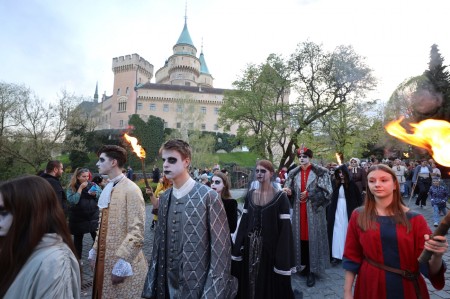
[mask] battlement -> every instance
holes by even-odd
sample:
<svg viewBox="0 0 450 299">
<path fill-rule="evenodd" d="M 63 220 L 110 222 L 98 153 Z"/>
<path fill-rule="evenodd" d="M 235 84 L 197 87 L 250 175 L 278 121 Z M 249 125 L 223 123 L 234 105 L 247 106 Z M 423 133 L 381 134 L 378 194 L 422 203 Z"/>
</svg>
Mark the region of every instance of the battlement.
<svg viewBox="0 0 450 299">
<path fill-rule="evenodd" d="M 112 69 L 114 70 L 118 68 L 131 67 L 135 65 L 137 65 L 151 74 L 153 74 L 153 65 L 146 60 L 142 57 L 141 58 L 138 54 L 134 53 L 135 54 L 129 55 L 121 56 L 113 58 L 112 65 Z"/>
</svg>

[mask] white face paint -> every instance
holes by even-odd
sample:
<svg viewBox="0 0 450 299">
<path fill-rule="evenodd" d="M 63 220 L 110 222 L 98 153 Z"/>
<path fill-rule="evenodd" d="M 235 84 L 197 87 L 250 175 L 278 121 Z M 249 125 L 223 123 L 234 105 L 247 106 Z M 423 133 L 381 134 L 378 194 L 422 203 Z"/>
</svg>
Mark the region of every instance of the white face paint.
<svg viewBox="0 0 450 299">
<path fill-rule="evenodd" d="M 170 179 L 174 179 L 186 172 L 187 172 L 187 168 L 189 165 L 189 159 L 182 159 L 181 155 L 178 151 L 172 150 L 163 150 L 162 153 L 163 167 L 163 171 L 167 178 Z"/>
<path fill-rule="evenodd" d="M 261 183 L 265 181 L 270 181 L 272 174 L 272 173 L 261 165 L 257 165 L 256 169 L 255 170 L 256 180 Z"/>
<path fill-rule="evenodd" d="M 0 237 L 2 237 L 6 236 L 12 224 L 13 219 L 13 215 L 8 211 L 5 209 L 2 195 L 0 192 Z"/>
<path fill-rule="evenodd" d="M 222 190 L 223 190 L 224 186 L 223 182 L 221 178 L 217 176 L 213 176 L 212 181 L 211 188 L 217 192 L 217 193 L 221 194 Z"/>
<path fill-rule="evenodd" d="M 308 165 L 310 162 L 310 158 L 306 155 L 302 154 L 298 156 L 299 160 L 299 163 L 302 165 Z"/>
<path fill-rule="evenodd" d="M 99 160 L 96 164 L 97 168 L 98 166 L 99 172 L 100 174 L 109 175 L 112 171 L 114 168 L 113 163 L 114 159 L 107 157 L 105 153 L 101 153 L 100 157 L 99 155 Z"/>
</svg>

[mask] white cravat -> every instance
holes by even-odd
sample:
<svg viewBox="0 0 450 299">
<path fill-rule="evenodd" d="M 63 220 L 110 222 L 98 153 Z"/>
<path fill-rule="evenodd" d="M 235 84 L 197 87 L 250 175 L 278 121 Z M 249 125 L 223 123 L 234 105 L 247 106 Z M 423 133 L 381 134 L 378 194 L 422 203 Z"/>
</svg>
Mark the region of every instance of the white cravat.
<svg viewBox="0 0 450 299">
<path fill-rule="evenodd" d="M 115 184 L 116 184 L 120 181 L 125 177 L 124 174 L 120 174 L 120 175 L 110 180 L 110 182 L 106 185 L 104 189 L 100 195 L 98 202 L 98 207 L 101 209 L 106 208 L 109 206 L 111 195 L 111 193 L 113 189 Z"/>
</svg>

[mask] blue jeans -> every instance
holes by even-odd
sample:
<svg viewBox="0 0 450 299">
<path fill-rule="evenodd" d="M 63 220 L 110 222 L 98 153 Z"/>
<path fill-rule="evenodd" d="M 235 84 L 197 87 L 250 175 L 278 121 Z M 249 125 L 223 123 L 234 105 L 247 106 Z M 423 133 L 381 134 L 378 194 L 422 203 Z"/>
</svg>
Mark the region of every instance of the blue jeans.
<svg viewBox="0 0 450 299">
<path fill-rule="evenodd" d="M 439 213 L 442 212 L 445 216 L 446 212 L 446 208 L 445 206 L 441 207 L 437 206 L 439 205 L 434 205 L 433 208 L 433 218 L 434 222 L 439 224 L 440 220 L 440 216 Z"/>
<path fill-rule="evenodd" d="M 412 190 L 412 181 L 408 181 L 408 179 L 405 183 L 405 189 L 404 191 L 406 192 L 404 192 L 406 196 L 410 196 L 410 194 Z"/>
</svg>

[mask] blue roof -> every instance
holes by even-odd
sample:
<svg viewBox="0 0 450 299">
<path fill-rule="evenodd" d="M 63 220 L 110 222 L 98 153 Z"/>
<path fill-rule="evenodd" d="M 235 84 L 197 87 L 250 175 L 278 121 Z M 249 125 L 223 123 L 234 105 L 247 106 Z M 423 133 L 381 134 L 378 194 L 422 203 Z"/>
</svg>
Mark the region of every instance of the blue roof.
<svg viewBox="0 0 450 299">
<path fill-rule="evenodd" d="M 200 71 L 201 73 L 210 74 L 207 66 L 205 61 L 203 52 L 202 51 L 199 58 L 200 62 Z"/>
<path fill-rule="evenodd" d="M 187 23 L 185 22 L 183 30 L 177 42 L 177 44 L 187 44 L 192 46 L 195 47 L 190 36 L 187 26 Z"/>
</svg>

